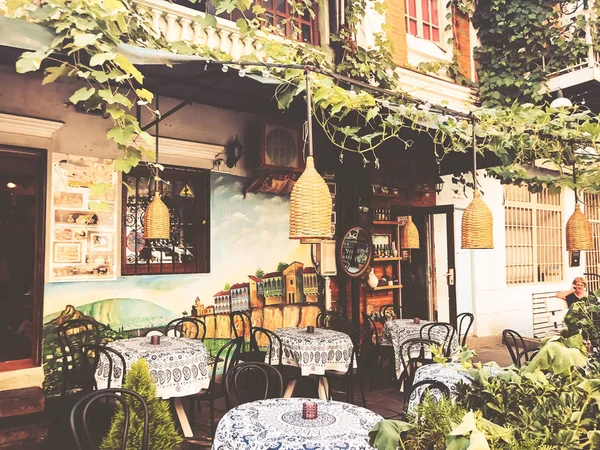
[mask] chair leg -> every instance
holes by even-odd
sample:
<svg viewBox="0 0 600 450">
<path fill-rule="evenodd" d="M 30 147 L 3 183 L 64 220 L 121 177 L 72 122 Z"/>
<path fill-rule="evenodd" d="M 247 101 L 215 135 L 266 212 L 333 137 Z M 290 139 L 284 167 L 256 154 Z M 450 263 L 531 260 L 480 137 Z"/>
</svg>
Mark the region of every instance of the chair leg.
<svg viewBox="0 0 600 450">
<path fill-rule="evenodd" d="M 363 407 L 366 407 L 366 401 L 363 383 L 362 377 L 360 373 L 358 375 L 358 381 L 362 399 Z"/>
<path fill-rule="evenodd" d="M 190 398 L 189 401 L 190 417 L 190 421 L 192 425 L 195 424 L 195 403 L 194 399 Z"/>
<path fill-rule="evenodd" d="M 215 438 L 214 437 L 215 431 L 215 416 L 214 401 L 215 400 L 211 399 L 209 400 L 210 406 L 209 404 L 210 410 L 210 429 L 211 437 Z"/>
</svg>

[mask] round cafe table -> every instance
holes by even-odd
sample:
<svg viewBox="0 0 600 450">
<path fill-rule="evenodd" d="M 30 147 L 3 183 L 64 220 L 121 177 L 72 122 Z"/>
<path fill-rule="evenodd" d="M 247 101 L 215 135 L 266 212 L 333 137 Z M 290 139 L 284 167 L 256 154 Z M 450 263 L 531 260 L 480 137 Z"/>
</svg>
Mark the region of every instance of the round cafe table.
<svg viewBox="0 0 600 450">
<path fill-rule="evenodd" d="M 207 351 L 202 341 L 189 338 L 161 336 L 159 345 L 150 344 L 150 337 L 143 337 L 119 340 L 108 343 L 107 346 L 121 353 L 125 359 L 127 372 L 131 367 L 132 363 L 142 358 L 146 360 L 149 366 L 151 376 L 156 386 L 156 396 L 165 399 L 174 398 L 175 409 L 185 437 L 192 437 L 193 433 L 179 397 L 184 397 L 198 392 L 209 387 L 211 374 L 207 362 Z M 98 362 L 95 375 L 96 382 L 98 389 L 106 388 L 109 374 L 108 361 L 103 353 Z M 122 364 L 118 358 L 113 358 L 113 377 L 111 381 L 111 387 L 121 387 Z"/>
<path fill-rule="evenodd" d="M 403 370 L 402 360 L 408 355 L 400 355 L 400 346 L 409 339 L 420 338 L 420 330 L 423 325 L 431 323 L 431 321 L 421 320 L 419 324 L 415 324 L 413 319 L 398 319 L 386 321 L 383 328 L 382 337 L 382 345 L 393 345 L 394 350 L 396 375 L 400 380 Z M 445 336 L 443 334 L 443 329 L 433 329 L 431 336 L 434 341 L 438 340 L 441 342 Z M 457 352 L 458 348 L 458 338 L 456 332 L 450 345 L 451 353 Z"/>
<path fill-rule="evenodd" d="M 361 407 L 341 402 L 300 398 L 279 398 L 251 402 L 235 407 L 225 414 L 219 422 L 215 435 L 212 450 L 265 450 L 269 449 L 288 450 L 303 450 L 310 449 L 329 450 L 350 449 L 354 450 L 371 449 L 368 442 L 368 433 L 375 424 L 384 419 L 380 415 Z M 316 419 L 307 420 L 302 418 L 302 404 L 309 401 L 318 403 L 318 415 Z"/>
</svg>

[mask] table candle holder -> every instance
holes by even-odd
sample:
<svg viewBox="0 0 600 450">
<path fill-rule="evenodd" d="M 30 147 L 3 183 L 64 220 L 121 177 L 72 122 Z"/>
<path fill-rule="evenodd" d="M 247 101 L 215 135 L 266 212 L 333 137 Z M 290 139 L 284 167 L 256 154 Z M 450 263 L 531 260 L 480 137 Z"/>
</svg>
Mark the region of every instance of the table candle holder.
<svg viewBox="0 0 600 450">
<path fill-rule="evenodd" d="M 421 323 L 420 318 L 416 317 L 418 318 L 414 318 L 413 321 L 414 324 L 419 324 Z"/>
<path fill-rule="evenodd" d="M 302 415 L 303 419 L 311 420 L 312 419 L 316 419 L 318 414 L 318 407 L 316 402 L 304 402 L 303 404 Z"/>
<path fill-rule="evenodd" d="M 156 335 L 158 336 L 151 336 L 150 339 L 150 344 L 155 345 L 159 345 L 160 343 L 160 336 Z"/>
<path fill-rule="evenodd" d="M 307 326 L 307 332 L 310 333 L 314 333 L 315 331 L 315 327 L 313 326 Z"/>
</svg>

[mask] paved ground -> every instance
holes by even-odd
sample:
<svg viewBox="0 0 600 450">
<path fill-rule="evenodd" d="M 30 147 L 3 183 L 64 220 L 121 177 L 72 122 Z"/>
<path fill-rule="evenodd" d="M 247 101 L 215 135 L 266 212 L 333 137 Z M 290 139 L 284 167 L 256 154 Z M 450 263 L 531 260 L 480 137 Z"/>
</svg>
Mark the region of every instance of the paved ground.
<svg viewBox="0 0 600 450">
<path fill-rule="evenodd" d="M 371 380 L 367 380 L 365 388 L 367 408 L 381 415 L 385 418 L 397 418 L 403 407 L 403 395 L 396 381 L 391 380 L 390 371 L 386 368 L 378 374 Z M 47 404 L 47 409 L 52 421 L 52 425 L 50 441 L 46 448 L 50 450 L 67 450 L 74 449 L 70 429 L 68 425 L 69 404 L 61 402 L 57 399 L 48 399 Z M 479 360 L 483 362 L 495 361 L 502 366 L 510 365 L 511 361 L 506 347 L 500 343 L 500 338 L 490 338 L 480 339 L 474 338 L 469 340 L 468 345 L 477 351 Z M 208 404 L 202 408 L 201 413 L 197 413 L 197 422 L 193 427 L 196 438 L 186 440 L 183 450 L 209 449 L 211 445 L 208 424 Z M 316 397 L 316 382 L 312 379 L 308 378 L 301 381 L 296 389 L 295 396 Z M 224 401 L 220 400 L 216 404 L 216 416 L 217 420 L 225 413 Z M 333 399 L 345 401 L 345 395 L 335 394 Z M 360 405 L 360 398 L 357 387 L 355 403 Z M 184 402 L 187 409 L 187 402 Z"/>
</svg>

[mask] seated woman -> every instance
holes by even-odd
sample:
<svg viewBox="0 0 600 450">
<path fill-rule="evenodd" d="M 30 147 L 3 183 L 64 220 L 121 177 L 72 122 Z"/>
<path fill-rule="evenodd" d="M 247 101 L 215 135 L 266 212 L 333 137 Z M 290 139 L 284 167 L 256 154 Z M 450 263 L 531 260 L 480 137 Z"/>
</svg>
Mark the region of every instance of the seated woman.
<svg viewBox="0 0 600 450">
<path fill-rule="evenodd" d="M 582 277 L 576 277 L 573 281 L 573 285 L 572 289 L 564 291 L 558 292 L 555 297 L 566 300 L 567 304 L 569 307 L 574 303 L 588 296 L 587 288 L 587 284 L 586 280 Z"/>
</svg>

